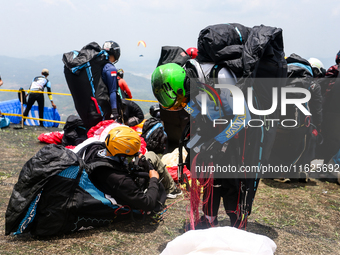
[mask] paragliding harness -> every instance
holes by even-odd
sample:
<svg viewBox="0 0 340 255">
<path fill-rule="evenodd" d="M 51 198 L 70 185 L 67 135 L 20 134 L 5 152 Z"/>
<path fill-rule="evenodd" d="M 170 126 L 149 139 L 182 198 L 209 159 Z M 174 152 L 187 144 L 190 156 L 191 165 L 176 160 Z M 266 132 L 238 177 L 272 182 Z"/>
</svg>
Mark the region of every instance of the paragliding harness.
<svg viewBox="0 0 340 255">
<path fill-rule="evenodd" d="M 318 133 L 317 128 L 313 123 L 313 119 L 312 116 L 304 115 L 299 108 L 295 105 L 291 104 L 287 106 L 287 114 L 282 118 L 281 116 L 280 122 L 281 124 L 282 119 L 290 119 L 295 121 L 296 125 L 295 127 L 289 127 L 280 125 L 278 126 L 279 130 L 283 130 L 285 132 L 290 132 L 290 130 L 295 130 L 303 135 L 303 147 L 297 145 L 294 147 L 302 149 L 301 151 L 293 162 L 291 162 L 292 165 L 299 164 L 303 165 L 309 162 L 314 159 L 315 155 L 315 149 L 318 144 L 322 144 L 323 140 L 322 135 Z M 304 88 L 313 91 L 315 87 L 315 84 L 313 80 L 313 72 L 308 61 L 302 58 L 298 55 L 293 53 L 287 58 L 288 68 L 288 82 L 287 86 L 293 87 Z M 288 93 L 287 97 L 297 98 L 302 97 L 301 93 Z M 309 111 L 310 111 L 309 103 L 305 103 L 303 106 Z"/>
<path fill-rule="evenodd" d="M 97 43 L 93 42 L 85 46 L 79 51 L 73 51 L 63 54 L 64 70 L 65 77 L 75 105 L 75 107 L 86 128 L 89 129 L 99 123 L 100 121 L 110 119 L 111 111 L 110 98 L 107 87 L 102 78 L 102 70 L 105 64 L 109 63 L 108 59 L 108 55 L 106 51 L 102 50 L 100 46 Z M 122 118 L 120 97 L 117 89 L 117 111 L 121 118 Z"/>
<path fill-rule="evenodd" d="M 166 151 L 167 147 L 167 135 L 165 131 L 164 132 L 164 127 L 162 122 L 159 118 L 152 117 L 145 121 L 144 125 L 143 125 L 141 137 L 143 137 L 147 145 L 147 149 L 156 153 L 156 154 L 163 153 Z"/>
<path fill-rule="evenodd" d="M 67 146 L 71 145 L 72 146 L 76 146 L 81 143 L 85 140 L 87 139 L 87 130 L 84 126 L 83 122 L 80 118 L 79 116 L 73 115 L 69 115 L 67 119 L 64 128 L 63 127 L 64 134 L 62 138 L 62 144 L 63 146 Z"/>
<path fill-rule="evenodd" d="M 222 101 L 220 97 L 220 90 L 215 88 L 215 84 L 213 81 L 217 82 L 218 73 L 222 68 L 226 67 L 222 65 L 215 65 L 211 70 L 209 76 L 210 79 L 206 79 L 201 68 L 199 63 L 195 59 L 191 59 L 185 63 L 187 74 L 192 77 L 198 77 L 195 82 L 197 83 L 197 91 L 191 91 L 190 94 L 192 100 L 196 101 L 195 97 L 199 91 L 203 91 L 207 93 L 211 99 L 215 102 L 215 110 L 220 112 L 220 117 L 222 113 L 226 118 L 231 116 L 227 114 L 223 106 Z M 183 161 L 183 156 L 182 154 L 184 146 L 188 153 L 190 150 L 187 146 L 190 139 L 190 135 L 191 125 L 190 120 L 185 127 L 182 133 L 179 143 L 179 160 L 177 174 L 179 183 L 185 184 L 188 191 L 190 189 L 187 175 L 183 171 L 185 165 L 189 170 L 189 155 L 185 163 Z M 204 123 L 210 122 L 210 120 L 204 116 L 199 115 Z M 195 121 L 191 121 L 194 123 L 200 125 Z M 197 129 L 201 129 L 198 126 Z M 197 144 L 198 141 L 194 142 Z M 195 137 L 200 137 L 199 135 Z"/>
<path fill-rule="evenodd" d="M 242 78 L 236 86 L 240 88 L 246 93 L 248 87 L 252 87 L 259 95 L 262 91 L 256 91 L 266 88 L 262 86 L 253 86 L 253 82 L 249 78 L 256 77 L 257 72 L 262 73 L 257 77 L 286 77 L 285 68 L 285 62 L 283 58 L 282 33 L 282 29 L 267 27 L 262 25 L 252 28 L 248 28 L 236 23 L 230 23 L 210 26 L 200 31 L 198 42 L 198 55 L 196 59 L 200 62 L 215 63 L 214 67 L 210 72 L 210 77 L 217 78 L 220 70 L 225 67 L 232 71 L 238 78 Z M 243 152 L 241 149 L 236 155 L 242 154 L 242 164 L 260 164 L 262 160 L 262 148 L 264 141 L 264 130 L 257 131 L 251 130 L 251 134 L 257 134 L 246 137 L 247 131 L 245 128 L 243 137 Z M 239 178 L 239 194 L 238 205 L 236 211 L 237 216 L 242 222 L 246 222 L 258 184 L 258 176 L 252 178 Z M 270 143 L 276 129 L 268 131 L 268 138 L 265 142 Z M 250 152 L 249 148 L 250 144 L 254 147 L 255 152 Z M 226 147 L 232 148 L 235 145 L 231 145 L 226 144 Z M 264 61 L 264 65 L 259 65 L 260 60 Z M 237 140 L 238 134 L 232 140 Z M 253 93 L 254 98 L 256 93 Z M 256 102 L 261 103 L 265 101 Z"/>
</svg>

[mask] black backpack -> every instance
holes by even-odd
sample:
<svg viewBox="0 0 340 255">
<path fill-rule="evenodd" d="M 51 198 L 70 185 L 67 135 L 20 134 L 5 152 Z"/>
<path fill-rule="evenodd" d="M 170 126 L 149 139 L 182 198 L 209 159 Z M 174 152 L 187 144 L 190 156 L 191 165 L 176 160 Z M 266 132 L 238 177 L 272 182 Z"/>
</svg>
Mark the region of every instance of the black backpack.
<svg viewBox="0 0 340 255">
<path fill-rule="evenodd" d="M 159 119 L 153 117 L 149 119 L 144 123 L 141 136 L 143 137 L 147 145 L 146 148 L 150 151 L 152 151 L 158 154 L 160 153 L 162 154 L 166 151 L 167 145 L 167 135 L 164 130 L 164 127 L 162 123 Z"/>
<path fill-rule="evenodd" d="M 66 81 L 73 98 L 74 104 L 78 114 L 83 121 L 86 128 L 89 129 L 105 119 L 110 119 L 111 111 L 110 98 L 107 86 L 102 79 L 102 70 L 105 64 L 109 63 L 107 54 L 97 43 L 93 42 L 85 46 L 79 51 L 73 51 L 63 54 L 64 72 Z M 121 112 L 120 105 L 121 107 L 120 97 L 117 92 L 117 104 L 119 113 Z"/>
<path fill-rule="evenodd" d="M 286 59 L 288 64 L 287 75 L 288 78 L 285 87 L 298 88 L 302 88 L 310 90 L 314 79 L 313 76 L 312 68 L 307 60 L 303 58 L 298 55 L 293 53 Z M 298 109 L 296 105 L 288 104 L 286 110 L 286 115 L 280 117 L 280 122 L 285 119 L 295 120 L 297 124 L 296 127 L 290 128 L 279 125 L 279 128 L 286 129 L 294 129 L 302 127 L 304 125 L 308 126 L 311 121 L 312 117 L 306 118 L 307 116 L 302 113 L 300 109 Z M 287 98 L 303 98 L 306 96 L 301 93 L 287 93 Z M 310 111 L 308 102 L 303 106 L 309 111 Z M 286 125 L 292 125 L 295 123 L 287 121 Z"/>
<path fill-rule="evenodd" d="M 75 146 L 87 139 L 87 130 L 84 126 L 82 119 L 81 120 L 79 116 L 74 115 L 70 115 L 67 119 L 65 125 L 63 129 L 64 133 L 62 140 L 62 145 L 64 146 L 68 146 L 70 145 Z"/>
</svg>

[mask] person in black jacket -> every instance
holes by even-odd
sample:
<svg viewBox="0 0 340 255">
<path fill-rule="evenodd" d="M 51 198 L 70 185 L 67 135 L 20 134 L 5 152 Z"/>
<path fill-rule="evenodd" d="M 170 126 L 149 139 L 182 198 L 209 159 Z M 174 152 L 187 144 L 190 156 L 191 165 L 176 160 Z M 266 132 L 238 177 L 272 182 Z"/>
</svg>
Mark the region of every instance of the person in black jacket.
<svg viewBox="0 0 340 255">
<path fill-rule="evenodd" d="M 109 195 L 115 199 L 119 205 L 126 205 L 134 209 L 146 211 L 156 211 L 164 202 L 168 194 L 174 194 L 178 195 L 182 192 L 176 186 L 171 176 L 156 154 L 148 151 L 145 155 L 139 154 L 140 159 L 138 163 L 145 171 L 144 173 L 136 172 L 129 168 L 126 161 L 126 157 L 132 156 L 138 153 L 141 143 L 140 138 L 137 132 L 130 128 L 125 126 L 119 126 L 110 131 L 105 141 L 105 145 L 102 143 L 94 143 L 79 150 L 78 154 L 84 157 L 85 163 L 91 163 L 97 161 L 106 162 L 113 166 L 114 171 L 111 167 L 100 167 L 96 168 L 90 173 L 89 178 L 98 189 L 104 193 Z M 141 174 L 143 178 L 138 178 Z M 143 179 L 146 181 L 141 181 Z"/>
<path fill-rule="evenodd" d="M 132 126 L 138 125 L 140 123 L 144 120 L 144 114 L 142 110 L 139 106 L 139 105 L 132 101 L 122 99 L 123 110 L 123 114 L 124 124 L 131 127 Z"/>
</svg>

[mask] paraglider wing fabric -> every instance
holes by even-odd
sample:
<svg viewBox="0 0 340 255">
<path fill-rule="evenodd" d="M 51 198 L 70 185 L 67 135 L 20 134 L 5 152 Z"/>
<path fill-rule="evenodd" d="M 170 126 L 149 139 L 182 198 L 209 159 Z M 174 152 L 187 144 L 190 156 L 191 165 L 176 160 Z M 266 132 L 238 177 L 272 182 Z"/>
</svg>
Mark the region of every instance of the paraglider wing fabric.
<svg viewBox="0 0 340 255">
<path fill-rule="evenodd" d="M 247 255 L 251 254 L 256 255 L 273 255 L 277 247 L 274 241 L 267 237 L 262 235 L 256 234 L 235 228 L 231 227 L 216 227 L 203 230 L 199 230 L 189 231 L 176 238 L 167 244 L 161 255 L 183 254 L 212 255 L 210 254 L 220 255 L 224 254 L 225 255 Z"/>
<path fill-rule="evenodd" d="M 209 26 L 201 30 L 199 36 L 197 46 L 198 44 L 198 54 L 196 58 L 197 62 L 208 62 L 212 63 L 225 65 L 229 67 L 235 74 L 239 78 L 242 74 L 243 67 L 242 64 L 242 57 L 243 47 L 244 43 L 248 40 L 248 36 L 251 28 L 249 28 L 237 23 L 229 23 L 227 24 L 220 24 Z"/>
<path fill-rule="evenodd" d="M 43 133 L 38 136 L 38 140 L 45 143 L 50 144 L 57 144 L 57 145 L 62 143 L 63 133 L 64 132 L 60 132 L 56 131 L 55 132 Z"/>
<path fill-rule="evenodd" d="M 15 231 L 26 212 L 31 202 L 37 195 L 50 178 L 68 167 L 72 165 L 78 165 L 81 163 L 75 153 L 59 145 L 50 144 L 44 147 L 34 156 L 30 160 L 26 162 L 21 171 L 18 180 L 13 189 L 6 212 L 5 234 L 7 235 Z"/>
<path fill-rule="evenodd" d="M 145 47 L 146 47 L 146 43 L 142 40 L 140 40 L 137 44 L 137 46 L 142 45 Z"/>
</svg>

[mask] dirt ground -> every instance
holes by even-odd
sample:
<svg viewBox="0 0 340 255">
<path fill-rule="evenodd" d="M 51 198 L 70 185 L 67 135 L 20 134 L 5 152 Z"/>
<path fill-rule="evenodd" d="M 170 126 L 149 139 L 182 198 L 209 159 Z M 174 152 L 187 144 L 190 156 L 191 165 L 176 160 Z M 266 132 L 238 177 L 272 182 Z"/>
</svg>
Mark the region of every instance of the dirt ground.
<svg viewBox="0 0 340 255">
<path fill-rule="evenodd" d="M 22 129 L 15 129 L 13 125 L 8 128 L 0 130 L 0 144 L 1 148 L 0 167 L 0 254 L 160 254 L 165 247 L 167 243 L 183 233 L 183 226 L 188 216 L 187 210 L 189 203 L 186 194 L 175 200 L 167 200 L 168 205 L 173 203 L 165 214 L 164 221 L 157 225 L 150 225 L 149 220 L 128 220 L 114 223 L 106 227 L 83 231 L 68 235 L 49 238 L 34 238 L 29 235 L 21 236 L 5 236 L 5 213 L 12 190 L 24 163 L 46 144 L 40 143 L 37 137 L 42 133 L 57 131 L 61 131 L 61 128 L 54 128 L 26 127 Z M 266 179 L 262 179 L 255 197 L 252 213 L 249 217 L 246 231 L 267 236 L 273 240 L 277 246 L 276 254 L 340 254 L 340 186 L 336 184 L 312 179 L 307 183 L 281 183 Z M 221 206 L 218 218 L 220 226 L 229 226 L 229 221 Z"/>
</svg>

